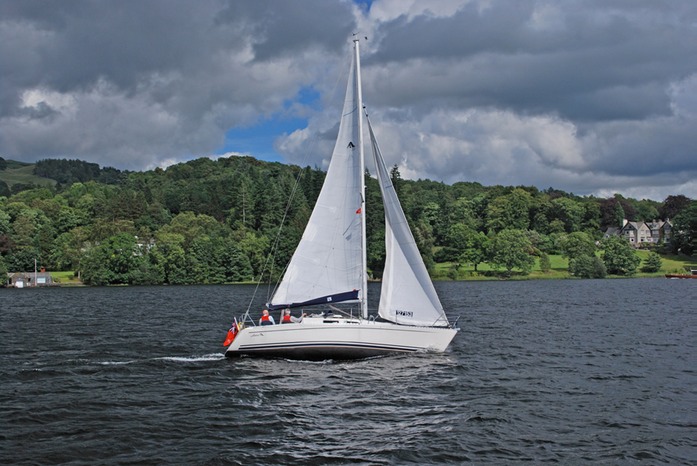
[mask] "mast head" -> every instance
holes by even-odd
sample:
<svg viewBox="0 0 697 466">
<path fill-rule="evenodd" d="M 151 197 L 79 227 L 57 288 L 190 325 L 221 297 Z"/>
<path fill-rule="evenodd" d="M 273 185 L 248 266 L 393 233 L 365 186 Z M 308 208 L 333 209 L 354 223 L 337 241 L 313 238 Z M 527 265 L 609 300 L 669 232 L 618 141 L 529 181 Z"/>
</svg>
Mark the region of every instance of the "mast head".
<svg viewBox="0 0 697 466">
<path fill-rule="evenodd" d="M 359 42 L 361 40 L 357 32 L 352 34 L 353 38 L 352 41 L 355 43 Z M 367 35 L 366 37 L 365 35 L 363 40 L 367 41 L 368 39 Z"/>
</svg>

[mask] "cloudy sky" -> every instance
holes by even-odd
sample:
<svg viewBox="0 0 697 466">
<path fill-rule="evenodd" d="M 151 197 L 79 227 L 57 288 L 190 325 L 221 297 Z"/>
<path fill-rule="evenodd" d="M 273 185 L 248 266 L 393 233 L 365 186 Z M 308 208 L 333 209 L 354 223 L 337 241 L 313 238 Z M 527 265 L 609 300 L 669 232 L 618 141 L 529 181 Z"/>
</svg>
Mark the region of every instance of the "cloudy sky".
<svg viewBox="0 0 697 466">
<path fill-rule="evenodd" d="M 364 97 L 388 165 L 398 164 L 404 178 L 427 178 L 444 182 L 475 181 L 485 184 L 550 186 L 579 194 L 613 195 L 662 200 L 671 193 L 697 198 L 697 2 L 693 0 L 293 0 L 101 0 L 0 0 L 0 157 L 30 162 L 45 158 L 76 158 L 122 169 L 143 170 L 200 157 L 239 153 L 296 164 L 325 167 L 333 142 L 345 84 L 352 32 L 368 38 L 362 42 Z"/>
</svg>

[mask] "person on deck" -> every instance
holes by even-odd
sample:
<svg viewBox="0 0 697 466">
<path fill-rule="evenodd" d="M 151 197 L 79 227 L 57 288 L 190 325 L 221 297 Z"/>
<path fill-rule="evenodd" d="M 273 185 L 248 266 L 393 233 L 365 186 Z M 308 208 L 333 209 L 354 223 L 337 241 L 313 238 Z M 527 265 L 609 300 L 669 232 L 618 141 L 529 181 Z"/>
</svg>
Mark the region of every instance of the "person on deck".
<svg viewBox="0 0 697 466">
<path fill-rule="evenodd" d="M 270 315 L 268 310 L 264 309 L 262 312 L 262 315 L 259 321 L 259 325 L 261 326 L 270 325 L 274 325 L 275 323 L 273 316 Z"/>
<path fill-rule="evenodd" d="M 285 309 L 283 313 L 283 315 L 281 321 L 282 324 L 293 323 L 298 323 L 302 321 L 302 317 L 296 317 L 291 315 L 291 310 L 289 309 Z"/>
</svg>

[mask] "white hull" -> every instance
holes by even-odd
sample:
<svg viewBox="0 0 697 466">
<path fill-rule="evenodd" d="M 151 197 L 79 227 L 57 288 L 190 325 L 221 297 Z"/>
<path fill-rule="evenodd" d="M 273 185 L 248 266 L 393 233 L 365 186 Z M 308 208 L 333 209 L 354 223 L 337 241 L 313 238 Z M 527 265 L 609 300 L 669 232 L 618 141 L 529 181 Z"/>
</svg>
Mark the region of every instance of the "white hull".
<svg viewBox="0 0 697 466">
<path fill-rule="evenodd" d="M 242 329 L 227 349 L 225 355 L 230 358 L 245 355 L 310 360 L 343 359 L 355 359 L 381 355 L 389 353 L 426 351 L 443 352 L 459 330 L 445 327 L 423 327 L 405 326 L 384 322 L 344 318 L 307 317 L 298 323 L 250 327 Z"/>
</svg>

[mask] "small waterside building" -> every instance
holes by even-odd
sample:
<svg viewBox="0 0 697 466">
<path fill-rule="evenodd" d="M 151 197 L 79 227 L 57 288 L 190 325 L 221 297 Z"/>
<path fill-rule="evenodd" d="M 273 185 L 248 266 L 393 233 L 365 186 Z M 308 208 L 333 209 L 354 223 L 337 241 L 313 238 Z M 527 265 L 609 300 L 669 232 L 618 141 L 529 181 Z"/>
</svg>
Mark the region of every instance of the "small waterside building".
<svg viewBox="0 0 697 466">
<path fill-rule="evenodd" d="M 17 288 L 36 287 L 51 286 L 55 285 L 50 273 L 43 270 L 40 272 L 15 272 L 7 274 L 7 285 Z"/>
</svg>

